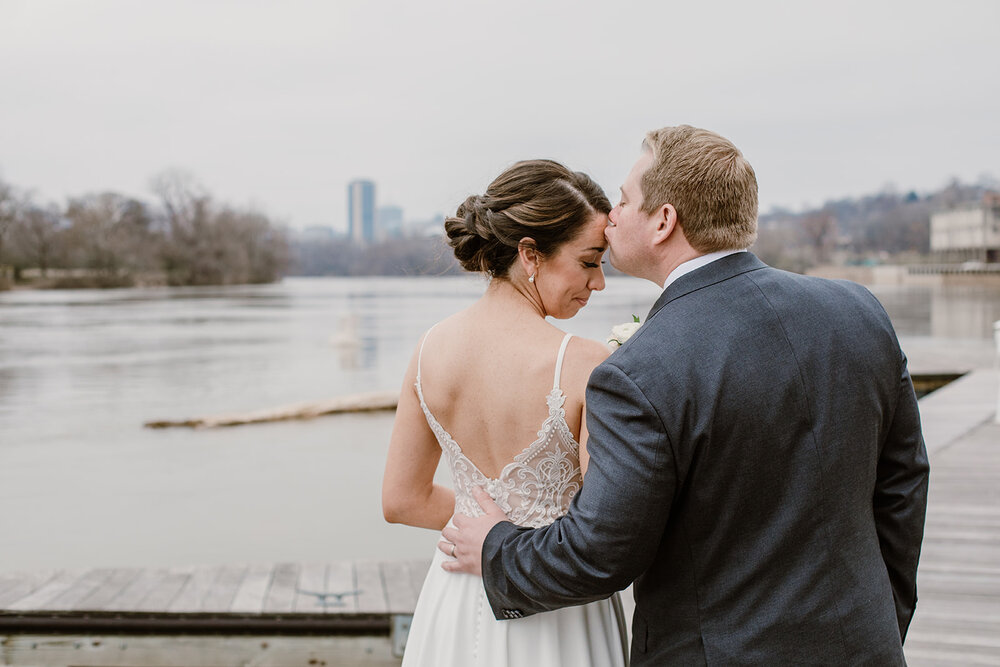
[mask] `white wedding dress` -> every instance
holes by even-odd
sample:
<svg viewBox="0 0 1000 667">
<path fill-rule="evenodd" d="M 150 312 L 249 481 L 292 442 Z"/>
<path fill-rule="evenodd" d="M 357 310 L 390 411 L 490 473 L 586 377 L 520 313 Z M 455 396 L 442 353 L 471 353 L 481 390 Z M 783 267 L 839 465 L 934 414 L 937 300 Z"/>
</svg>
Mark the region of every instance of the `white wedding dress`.
<svg viewBox="0 0 1000 667">
<path fill-rule="evenodd" d="M 495 620 L 480 577 L 443 571 L 440 564 L 450 558 L 437 549 L 418 599 L 403 658 L 402 667 L 500 667 L 526 665 L 541 667 L 617 667 L 625 665 L 628 647 L 619 597 L 511 620 Z M 539 430 L 537 439 L 505 466 L 497 479 L 487 478 L 463 452 L 458 444 L 431 413 L 424 399 L 419 365 L 429 332 L 420 348 L 415 386 L 424 414 L 442 449 L 451 471 L 456 498 L 456 511 L 471 516 L 483 514 L 470 491 L 477 486 L 485 488 L 514 524 L 529 527 L 543 527 L 565 514 L 582 481 L 577 444 L 565 422 L 564 396 L 559 386 L 561 368 L 570 333 L 563 339 L 556 362 L 553 388 L 547 397 L 549 414 Z"/>
</svg>

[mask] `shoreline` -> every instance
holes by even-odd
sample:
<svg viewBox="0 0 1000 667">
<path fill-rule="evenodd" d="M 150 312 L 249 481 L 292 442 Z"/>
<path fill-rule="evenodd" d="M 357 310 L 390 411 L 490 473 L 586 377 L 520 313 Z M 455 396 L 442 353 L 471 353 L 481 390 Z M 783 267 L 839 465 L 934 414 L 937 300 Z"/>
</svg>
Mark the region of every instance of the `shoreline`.
<svg viewBox="0 0 1000 667">
<path fill-rule="evenodd" d="M 821 265 L 806 270 L 805 275 L 831 279 L 844 279 L 870 287 L 893 286 L 937 287 L 960 286 L 988 287 L 1000 289 L 1000 264 L 964 263 L 966 264 L 925 264 L 860 266 L 838 265 Z"/>
</svg>

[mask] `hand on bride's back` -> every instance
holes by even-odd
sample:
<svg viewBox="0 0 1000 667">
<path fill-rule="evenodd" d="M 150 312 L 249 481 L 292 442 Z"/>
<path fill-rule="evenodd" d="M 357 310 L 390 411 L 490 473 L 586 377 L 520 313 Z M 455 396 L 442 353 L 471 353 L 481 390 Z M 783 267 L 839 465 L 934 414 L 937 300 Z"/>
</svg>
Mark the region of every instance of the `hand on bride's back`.
<svg viewBox="0 0 1000 667">
<path fill-rule="evenodd" d="M 454 559 L 443 562 L 441 567 L 449 572 L 464 573 L 480 576 L 483 544 L 487 535 L 495 525 L 508 519 L 505 513 L 481 487 L 475 487 L 473 491 L 473 495 L 485 514 L 477 517 L 470 517 L 463 514 L 454 514 L 450 524 L 442 532 L 444 539 L 438 543 L 438 549 Z"/>
</svg>

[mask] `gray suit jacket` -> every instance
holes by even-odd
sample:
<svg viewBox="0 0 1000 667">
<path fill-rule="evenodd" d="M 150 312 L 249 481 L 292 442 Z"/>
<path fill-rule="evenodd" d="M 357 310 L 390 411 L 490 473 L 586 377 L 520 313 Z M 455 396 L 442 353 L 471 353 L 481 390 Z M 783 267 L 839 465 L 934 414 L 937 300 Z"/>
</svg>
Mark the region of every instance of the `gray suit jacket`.
<svg viewBox="0 0 1000 667">
<path fill-rule="evenodd" d="M 665 290 L 640 330 L 593 372 L 587 392 L 590 464 L 585 482 L 566 516 L 544 529 L 528 530 L 501 522 L 487 536 L 482 562 L 487 594 L 497 619 L 515 617 L 604 598 L 634 582 L 633 665 L 830 664 L 904 664 L 901 645 L 916 604 L 915 580 L 925 515 L 928 468 L 916 401 L 905 360 L 885 310 L 866 289 L 853 283 L 806 277 L 772 269 L 748 252 L 727 256 L 678 279 Z"/>
</svg>

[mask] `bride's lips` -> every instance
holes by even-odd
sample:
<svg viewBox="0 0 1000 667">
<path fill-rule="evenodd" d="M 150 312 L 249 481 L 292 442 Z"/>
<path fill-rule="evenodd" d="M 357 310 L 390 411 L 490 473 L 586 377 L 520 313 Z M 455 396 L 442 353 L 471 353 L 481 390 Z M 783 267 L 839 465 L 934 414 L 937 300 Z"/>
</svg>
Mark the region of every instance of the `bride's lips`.
<svg viewBox="0 0 1000 667">
<path fill-rule="evenodd" d="M 581 307 L 586 306 L 589 300 L 589 298 L 575 298 L 577 299 L 573 299 L 579 303 L 580 303 Z"/>
</svg>

